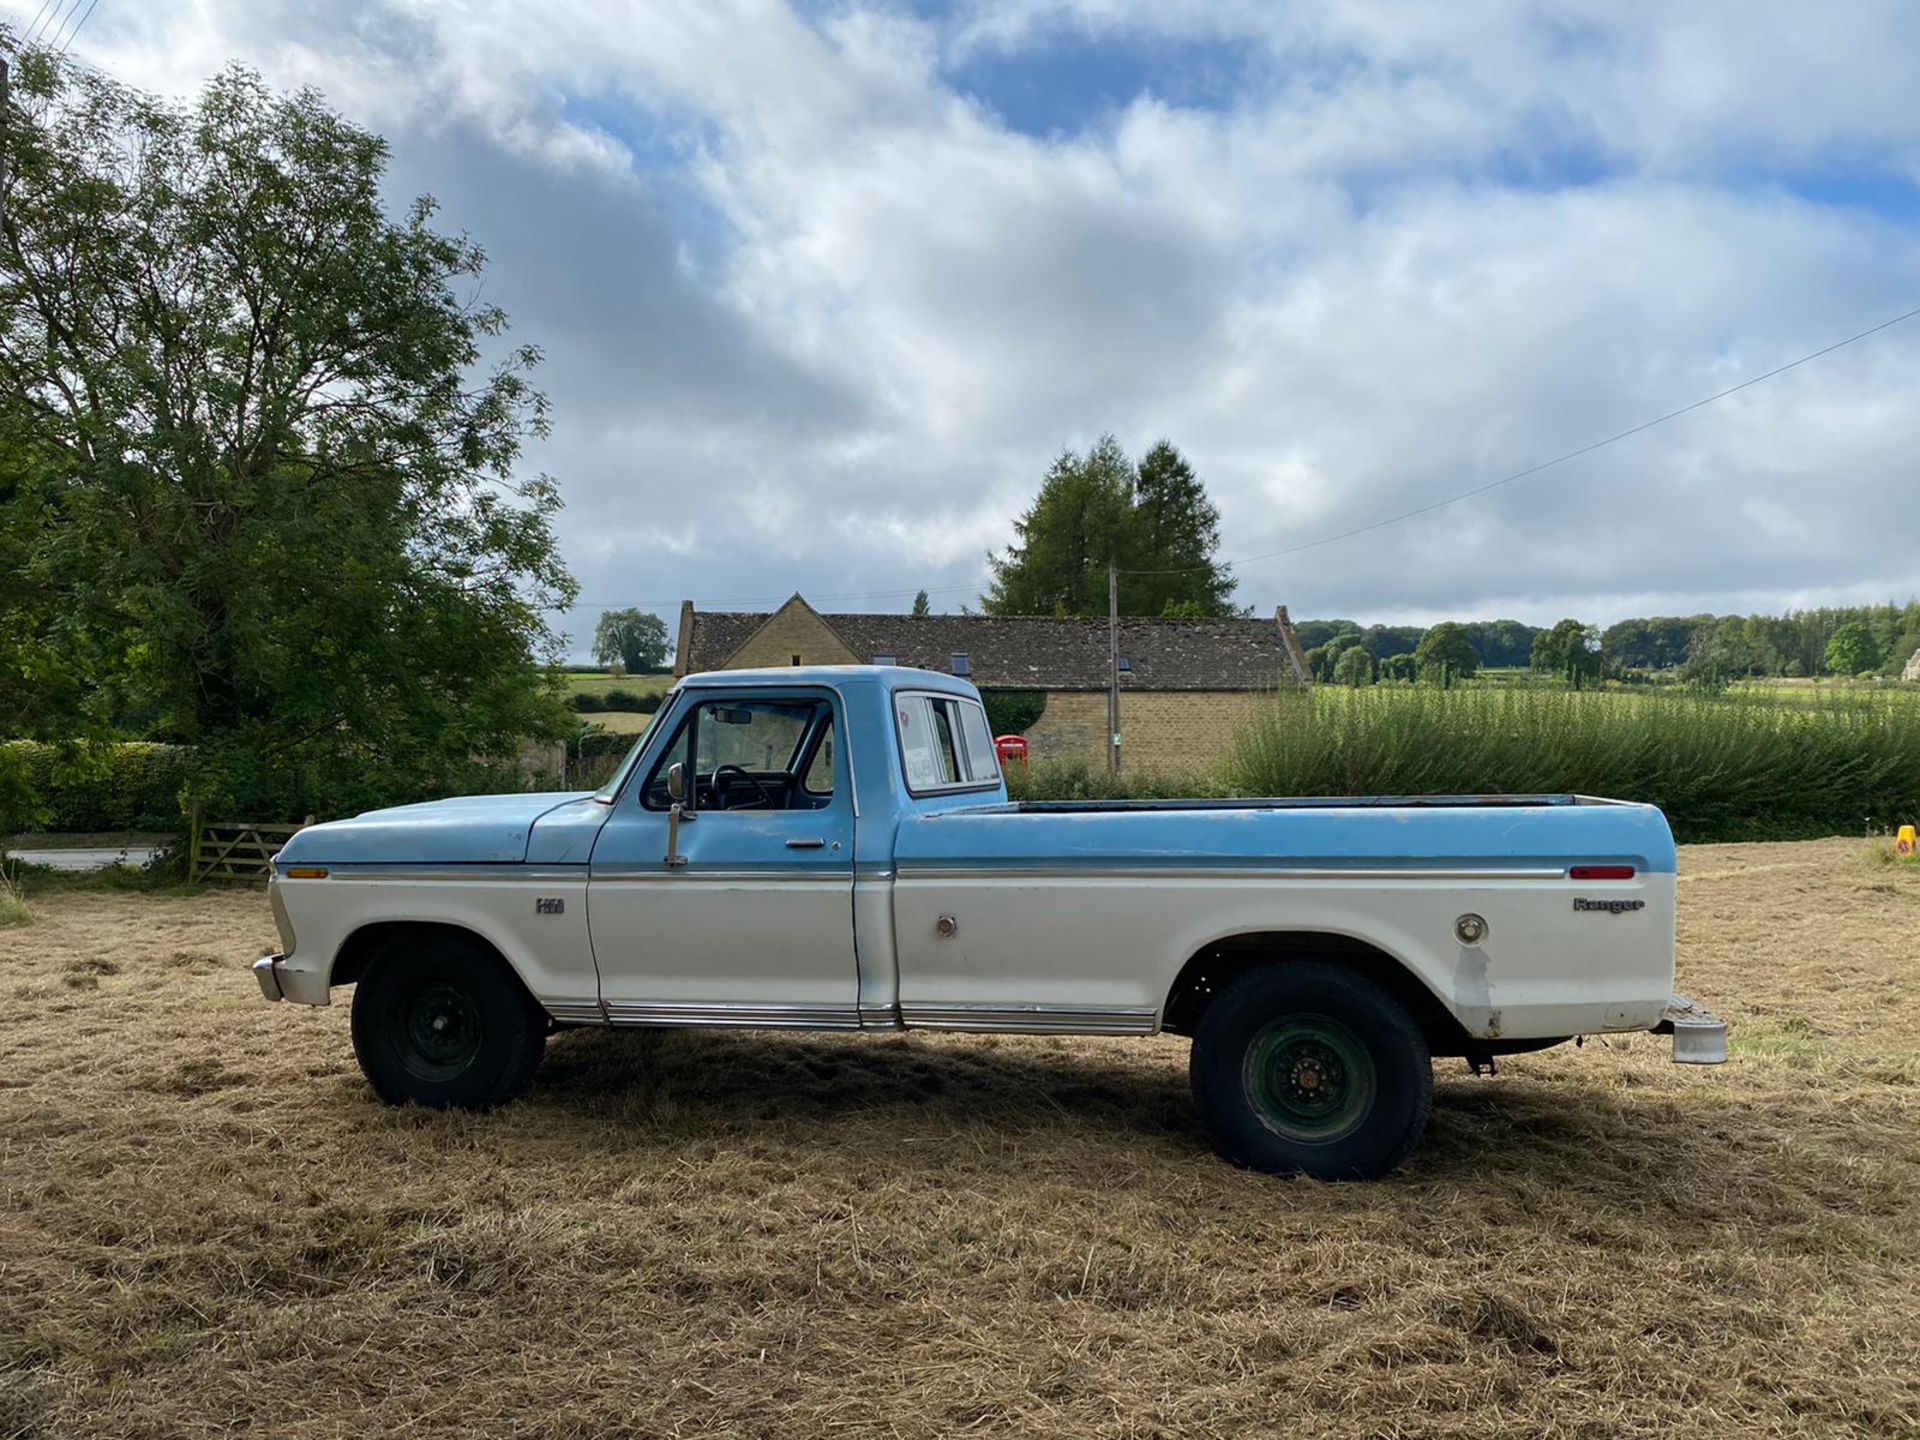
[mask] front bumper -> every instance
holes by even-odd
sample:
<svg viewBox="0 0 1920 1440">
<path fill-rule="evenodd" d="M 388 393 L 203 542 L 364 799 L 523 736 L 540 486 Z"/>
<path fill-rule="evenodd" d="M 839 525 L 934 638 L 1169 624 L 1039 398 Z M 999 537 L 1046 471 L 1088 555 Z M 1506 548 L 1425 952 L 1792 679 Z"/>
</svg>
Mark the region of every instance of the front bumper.
<svg viewBox="0 0 1920 1440">
<path fill-rule="evenodd" d="M 277 1002 L 285 999 L 285 992 L 281 982 L 280 970 L 284 963 L 283 955 L 274 954 L 265 956 L 253 963 L 252 969 L 266 1001 Z"/>
<path fill-rule="evenodd" d="M 1673 1061 L 1678 1064 L 1720 1064 L 1728 1060 L 1727 1023 L 1691 997 L 1675 992 L 1651 1033 L 1672 1035 Z"/>
</svg>

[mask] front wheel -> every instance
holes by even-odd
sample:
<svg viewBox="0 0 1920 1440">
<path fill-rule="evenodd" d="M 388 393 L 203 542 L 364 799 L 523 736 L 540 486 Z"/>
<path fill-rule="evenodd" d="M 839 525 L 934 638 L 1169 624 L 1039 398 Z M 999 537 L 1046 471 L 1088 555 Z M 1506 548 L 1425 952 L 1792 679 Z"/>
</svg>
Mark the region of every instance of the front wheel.
<svg viewBox="0 0 1920 1440">
<path fill-rule="evenodd" d="M 546 1019 L 504 961 L 483 947 L 448 937 L 399 945 L 374 959 L 357 985 L 352 1006 L 352 1039 L 362 1070 L 382 1101 L 396 1105 L 412 1102 L 435 1108 L 489 1109 L 523 1095 L 545 1053 Z"/>
<path fill-rule="evenodd" d="M 1432 1102 L 1431 1061 L 1426 1041 L 1403 1007 L 1378 985 L 1346 968 L 1321 962 L 1295 962 L 1248 971 L 1217 994 L 1197 1025 L 1191 1053 L 1190 1080 L 1199 1117 L 1216 1151 L 1236 1164 L 1271 1173 L 1303 1173 L 1324 1179 L 1379 1178 L 1398 1164 L 1425 1129 Z"/>
</svg>

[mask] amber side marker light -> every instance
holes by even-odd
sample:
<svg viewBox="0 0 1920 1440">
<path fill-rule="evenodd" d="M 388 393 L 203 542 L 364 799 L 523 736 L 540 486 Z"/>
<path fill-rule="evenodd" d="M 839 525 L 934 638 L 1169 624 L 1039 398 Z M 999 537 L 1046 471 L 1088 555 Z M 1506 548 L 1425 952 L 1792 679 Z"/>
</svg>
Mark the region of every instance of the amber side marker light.
<svg viewBox="0 0 1920 1440">
<path fill-rule="evenodd" d="M 288 879 L 323 879 L 328 877 L 329 871 L 322 867 L 289 867 L 285 873 Z"/>
<path fill-rule="evenodd" d="M 1636 876 L 1635 867 L 1627 865 L 1575 865 L 1568 870 L 1568 877 L 1573 880 L 1582 881 L 1608 881 L 1631 880 Z"/>
</svg>

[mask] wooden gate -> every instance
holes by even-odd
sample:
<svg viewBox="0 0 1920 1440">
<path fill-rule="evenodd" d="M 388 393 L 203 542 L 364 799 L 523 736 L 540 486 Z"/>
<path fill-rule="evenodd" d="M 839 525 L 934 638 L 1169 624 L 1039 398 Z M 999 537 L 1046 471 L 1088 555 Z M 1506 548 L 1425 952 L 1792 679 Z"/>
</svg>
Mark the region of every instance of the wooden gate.
<svg viewBox="0 0 1920 1440">
<path fill-rule="evenodd" d="M 313 823 L 311 815 L 301 824 L 275 824 L 244 822 L 205 822 L 197 806 L 190 817 L 189 860 L 189 883 L 211 880 L 262 880 L 271 874 L 271 858 L 293 834 Z"/>
</svg>

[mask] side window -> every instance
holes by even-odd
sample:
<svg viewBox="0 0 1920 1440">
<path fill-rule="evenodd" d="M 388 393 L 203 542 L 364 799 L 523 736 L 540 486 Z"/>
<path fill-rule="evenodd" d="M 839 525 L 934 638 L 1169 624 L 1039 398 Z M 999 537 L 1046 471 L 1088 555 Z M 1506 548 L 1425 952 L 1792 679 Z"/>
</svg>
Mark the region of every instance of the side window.
<svg viewBox="0 0 1920 1440">
<path fill-rule="evenodd" d="M 960 715 L 968 772 L 975 782 L 997 781 L 1001 778 L 996 751 L 983 708 L 975 703 L 963 701 L 957 705 Z"/>
<path fill-rule="evenodd" d="M 978 706 L 954 697 L 909 694 L 895 696 L 895 719 L 904 770 L 910 791 L 917 793 L 947 789 L 983 787 L 1000 783 L 983 712 Z"/>
<path fill-rule="evenodd" d="M 957 776 L 950 764 L 950 755 L 943 755 L 937 741 L 931 704 L 925 696 L 905 695 L 895 699 L 896 721 L 907 781 L 911 790 L 935 789 L 955 783 Z"/>
</svg>

